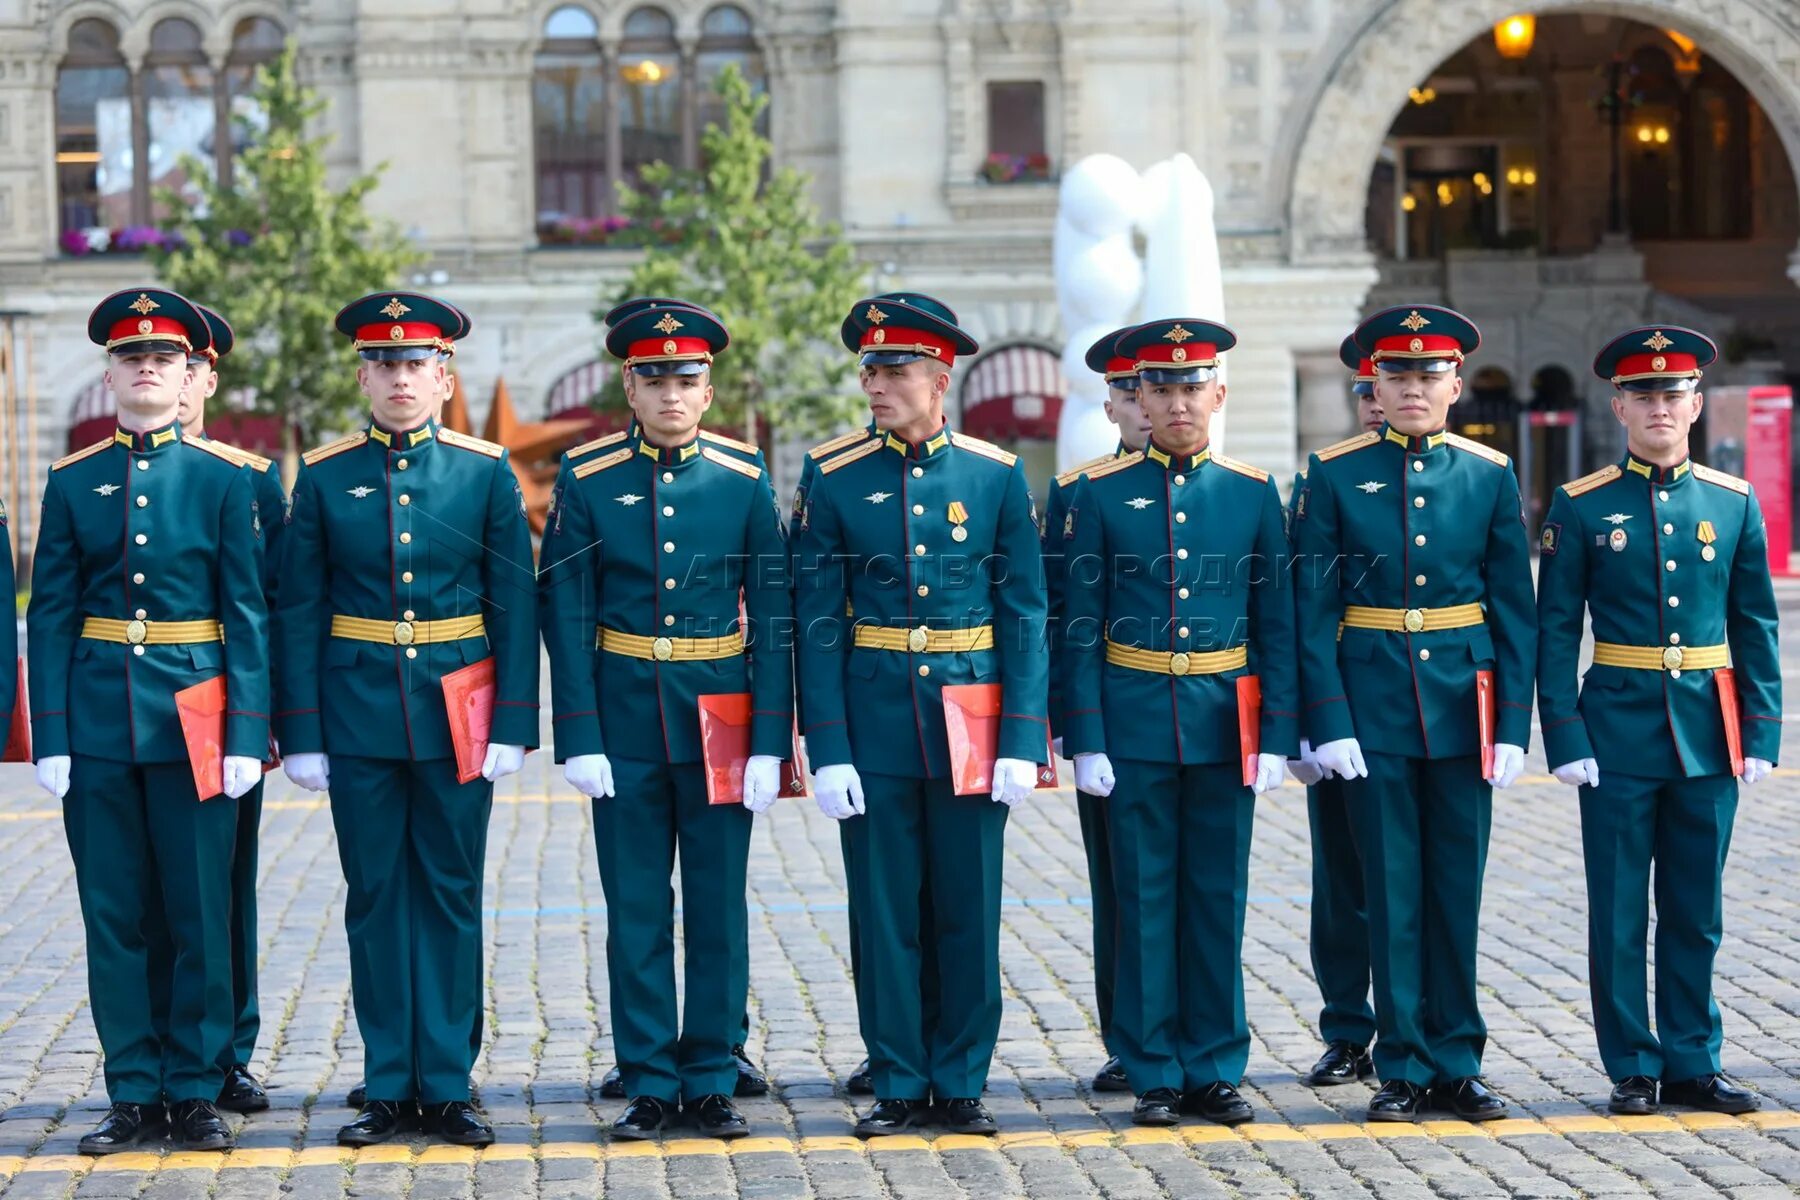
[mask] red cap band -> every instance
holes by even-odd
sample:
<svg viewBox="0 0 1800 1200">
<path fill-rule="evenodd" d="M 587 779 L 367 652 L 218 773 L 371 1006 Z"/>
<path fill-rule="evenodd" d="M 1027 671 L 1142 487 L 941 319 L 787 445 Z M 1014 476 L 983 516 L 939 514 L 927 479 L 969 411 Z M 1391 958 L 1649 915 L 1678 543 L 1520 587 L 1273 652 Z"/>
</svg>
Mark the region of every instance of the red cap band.
<svg viewBox="0 0 1800 1200">
<path fill-rule="evenodd" d="M 914 353 L 934 357 L 947 368 L 953 366 L 955 359 L 954 347 L 950 341 L 930 331 L 899 327 L 893 328 L 875 327 L 864 331 L 861 338 L 860 352 Z"/>
<path fill-rule="evenodd" d="M 115 323 L 109 332 L 107 346 L 108 351 L 120 345 L 149 340 L 163 340 L 176 342 L 191 349 L 191 344 L 186 326 L 175 318 L 155 316 L 142 316 L 125 319 Z"/>
<path fill-rule="evenodd" d="M 436 345 L 444 341 L 443 331 L 436 325 L 426 322 L 396 322 L 358 326 L 355 336 L 355 347 L 390 345 Z"/>
<path fill-rule="evenodd" d="M 1133 358 L 1113 356 L 1108 359 L 1104 375 L 1109 380 L 1126 375 L 1135 374 L 1138 366 Z"/>
<path fill-rule="evenodd" d="M 1138 352 L 1139 357 L 1135 361 L 1135 367 L 1187 369 L 1194 368 L 1209 368 L 1217 365 L 1217 349 L 1214 343 L 1196 342 L 1189 345 L 1169 345 L 1158 343 L 1144 346 Z"/>
<path fill-rule="evenodd" d="M 1461 343 L 1454 336 L 1413 334 L 1379 338 L 1369 359 L 1369 364 L 1391 358 L 1452 359 L 1460 362 L 1463 358 Z"/>
<path fill-rule="evenodd" d="M 707 339 L 695 337 L 659 337 L 634 341 L 628 344 L 627 363 L 658 361 L 711 361 L 711 348 Z"/>
<path fill-rule="evenodd" d="M 1638 354 L 1625 356 L 1618 361 L 1612 379 L 1616 381 L 1664 376 L 1675 377 L 1697 377 L 1700 373 L 1696 356 L 1684 353 Z"/>
</svg>

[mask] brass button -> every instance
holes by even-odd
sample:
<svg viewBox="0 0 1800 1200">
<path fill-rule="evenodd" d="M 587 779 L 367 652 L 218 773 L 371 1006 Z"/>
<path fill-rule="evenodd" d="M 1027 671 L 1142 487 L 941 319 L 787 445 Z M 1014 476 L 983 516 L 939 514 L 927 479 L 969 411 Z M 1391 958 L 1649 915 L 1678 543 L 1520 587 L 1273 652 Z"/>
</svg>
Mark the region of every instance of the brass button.
<svg viewBox="0 0 1800 1200">
<path fill-rule="evenodd" d="M 1679 606 L 1679 597 L 1671 595 L 1668 599 L 1668 607 L 1675 608 Z"/>
<path fill-rule="evenodd" d="M 147 470 L 149 467 L 149 463 L 145 460 L 140 459 L 136 463 L 136 468 L 141 471 Z"/>
<path fill-rule="evenodd" d="M 1403 620 L 1403 626 L 1406 632 L 1413 633 L 1423 632 L 1425 624 L 1425 615 L 1422 609 L 1410 608 L 1404 611 Z"/>
<path fill-rule="evenodd" d="M 1680 669 L 1671 669 L 1668 676 L 1672 679 L 1679 679 L 1681 674 Z"/>
<path fill-rule="evenodd" d="M 416 647 L 408 646 L 405 651 L 406 657 L 410 659 L 416 659 L 418 655 L 418 651 Z"/>
<path fill-rule="evenodd" d="M 1665 490 L 1659 490 L 1659 500 L 1665 502 L 1669 500 L 1669 493 Z"/>
<path fill-rule="evenodd" d="M 125 634 L 127 642 L 135 646 L 141 646 L 147 635 L 147 626 L 145 620 L 137 619 L 127 623 Z"/>
<path fill-rule="evenodd" d="M 133 582 L 140 585 L 145 582 L 145 575 L 142 573 L 136 573 L 133 577 Z"/>
<path fill-rule="evenodd" d="M 1420 496 L 1413 499 L 1413 506 L 1416 508 L 1421 508 L 1425 507 L 1426 501 L 1424 497 Z"/>
<path fill-rule="evenodd" d="M 928 631 L 926 627 L 921 626 L 908 631 L 907 643 L 909 652 L 914 653 L 923 653 L 928 645 Z"/>
<path fill-rule="evenodd" d="M 657 661 L 662 662 L 670 661 L 673 656 L 673 647 L 672 640 L 667 637 L 658 637 L 653 640 L 652 649 L 653 658 Z"/>
<path fill-rule="evenodd" d="M 1416 586 L 1424 586 L 1427 581 L 1427 577 L 1424 574 L 1416 575 L 1414 581 Z"/>
<path fill-rule="evenodd" d="M 926 664 L 921 664 L 918 668 L 918 675 L 922 677 L 930 676 L 930 667 Z"/>
<path fill-rule="evenodd" d="M 1182 626 L 1178 628 L 1177 633 L 1179 637 L 1186 638 L 1190 636 L 1190 630 L 1188 626 Z"/>
<path fill-rule="evenodd" d="M 1183 512 L 1177 512 L 1175 516 L 1176 523 L 1185 523 L 1188 515 Z"/>
<path fill-rule="evenodd" d="M 915 504 L 912 509 L 913 515 L 923 515 L 925 510 L 923 505 L 919 504 Z"/>
<path fill-rule="evenodd" d="M 141 533 L 136 535 L 134 540 L 136 544 L 141 546 L 147 544 L 148 538 L 146 534 Z"/>
<path fill-rule="evenodd" d="M 1422 649 L 1418 652 L 1418 656 L 1421 661 L 1429 661 L 1430 657 L 1430 653 L 1429 649 Z"/>
<path fill-rule="evenodd" d="M 396 461 L 396 468 L 403 471 L 408 468 L 408 460 L 403 457 Z"/>
<path fill-rule="evenodd" d="M 399 536 L 399 541 L 403 544 L 409 544 L 412 539 L 410 532 L 402 532 Z"/>
<path fill-rule="evenodd" d="M 1176 474 L 1173 478 L 1173 483 L 1178 486 L 1179 486 L 1185 483 L 1185 475 L 1181 474 Z"/>
<path fill-rule="evenodd" d="M 673 614 L 664 615 L 663 622 L 665 626 L 673 626 L 677 620 Z"/>
<path fill-rule="evenodd" d="M 1675 560 L 1670 559 L 1665 562 L 1665 567 L 1666 571 L 1672 572 L 1677 569 L 1677 564 Z"/>
<path fill-rule="evenodd" d="M 665 590 L 673 590 L 677 585 L 675 578 L 666 578 L 664 584 Z"/>
<path fill-rule="evenodd" d="M 137 656 L 141 656 L 145 654 L 145 648 L 141 645 L 133 645 L 132 650 L 133 654 Z"/>
<path fill-rule="evenodd" d="M 398 503 L 402 506 L 406 506 L 410 504 L 410 496 L 407 494 L 401 494 L 398 498 Z"/>
<path fill-rule="evenodd" d="M 147 618 L 147 610 L 140 608 L 135 611 L 134 615 L 136 619 L 141 621 Z"/>
<path fill-rule="evenodd" d="M 672 483 L 674 479 L 673 473 L 668 471 L 664 471 L 661 476 L 661 481 L 665 483 Z"/>
<path fill-rule="evenodd" d="M 396 645 L 407 646 L 413 643 L 415 636 L 415 629 L 409 620 L 403 620 L 394 624 L 393 638 Z"/>
<path fill-rule="evenodd" d="M 1416 546 L 1424 546 L 1427 542 L 1427 537 L 1423 533 L 1415 536 L 1414 541 Z"/>
<path fill-rule="evenodd" d="M 1183 587 L 1178 590 L 1178 597 L 1181 599 L 1187 599 L 1190 595 L 1190 589 Z"/>
<path fill-rule="evenodd" d="M 665 517 L 672 517 L 675 511 L 672 506 L 664 506 L 662 510 L 662 515 Z"/>
<path fill-rule="evenodd" d="M 405 571 L 402 575 L 402 581 L 409 584 L 413 582 L 414 577 L 412 571 Z"/>
<path fill-rule="evenodd" d="M 1680 643 L 1680 635 L 1677 633 L 1671 633 L 1669 636 L 1669 641 L 1672 646 Z"/>
<path fill-rule="evenodd" d="M 915 545 L 914 550 L 914 554 L 917 556 L 923 556 L 927 554 L 927 548 L 923 543 Z"/>
<path fill-rule="evenodd" d="M 1171 675 L 1182 676 L 1187 674 L 1191 663 L 1190 655 L 1182 651 L 1171 655 L 1169 661 L 1169 670 Z"/>
<path fill-rule="evenodd" d="M 1674 534 L 1674 527 L 1672 523 L 1665 523 L 1662 530 L 1665 535 Z"/>
<path fill-rule="evenodd" d="M 1672 671 L 1681 667 L 1684 659 L 1684 651 L 1682 647 L 1675 645 L 1671 645 L 1663 650 L 1661 660 L 1664 668 Z"/>
<path fill-rule="evenodd" d="M 142 495 L 136 496 L 136 505 L 141 508 L 147 507 L 149 500 L 148 496 Z"/>
<path fill-rule="evenodd" d="M 671 553 L 675 551 L 676 545 L 671 541 L 666 541 L 663 545 L 663 551 L 666 553 Z"/>
<path fill-rule="evenodd" d="M 1412 463 L 1412 471 L 1419 472 L 1424 469 L 1424 464 L 1422 460 L 1415 459 Z"/>
<path fill-rule="evenodd" d="M 1184 561 L 1188 556 L 1188 552 L 1186 548 L 1179 548 L 1176 553 L 1177 558 Z"/>
<path fill-rule="evenodd" d="M 414 610 L 409 609 L 403 612 L 403 620 L 410 622 L 416 619 Z"/>
<path fill-rule="evenodd" d="M 929 595 L 929 586 L 920 584 L 916 590 L 919 597 L 924 597 Z"/>
<path fill-rule="evenodd" d="M 911 470 L 912 477 L 917 478 L 922 477 L 923 473 L 922 467 L 915 466 Z"/>
</svg>

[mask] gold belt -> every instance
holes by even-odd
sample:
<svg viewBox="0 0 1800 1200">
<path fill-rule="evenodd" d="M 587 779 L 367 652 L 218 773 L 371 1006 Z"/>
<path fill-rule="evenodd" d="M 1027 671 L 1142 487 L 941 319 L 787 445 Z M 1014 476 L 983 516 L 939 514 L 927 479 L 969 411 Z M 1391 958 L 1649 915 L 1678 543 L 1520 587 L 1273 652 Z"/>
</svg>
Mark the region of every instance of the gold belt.
<svg viewBox="0 0 1800 1200">
<path fill-rule="evenodd" d="M 604 651 L 638 659 L 658 661 L 699 661 L 725 659 L 741 655 L 745 651 L 741 630 L 721 637 L 705 638 L 652 637 L 628 634 L 601 626 L 597 628 L 597 646 Z"/>
<path fill-rule="evenodd" d="M 331 636 L 386 645 L 403 646 L 449 642 L 486 635 L 483 617 L 478 615 L 426 621 L 390 620 L 333 615 L 330 627 Z"/>
<path fill-rule="evenodd" d="M 1471 603 L 1434 609 L 1416 608 L 1401 609 L 1346 605 L 1341 627 L 1412 633 L 1438 631 L 1485 624 L 1485 614 L 1480 604 Z"/>
<path fill-rule="evenodd" d="M 909 629 L 898 629 L 859 624 L 854 631 L 854 646 L 909 653 L 946 653 L 991 650 L 995 644 L 992 625 L 960 629 L 933 629 L 922 626 Z"/>
<path fill-rule="evenodd" d="M 1649 670 L 1696 670 L 1725 668 L 1730 665 L 1728 645 L 1682 647 L 1678 645 L 1641 647 L 1597 642 L 1594 648 L 1594 665 Z"/>
<path fill-rule="evenodd" d="M 1214 674 L 1245 667 L 1247 663 L 1247 647 L 1241 646 L 1227 650 L 1207 652 L 1161 652 L 1126 646 L 1106 639 L 1106 662 L 1137 671 L 1178 676 Z"/>
<path fill-rule="evenodd" d="M 84 619 L 80 636 L 87 639 L 130 645 L 161 645 L 223 642 L 224 634 L 221 622 L 216 619 L 180 621 L 117 620 L 89 616 Z"/>
</svg>

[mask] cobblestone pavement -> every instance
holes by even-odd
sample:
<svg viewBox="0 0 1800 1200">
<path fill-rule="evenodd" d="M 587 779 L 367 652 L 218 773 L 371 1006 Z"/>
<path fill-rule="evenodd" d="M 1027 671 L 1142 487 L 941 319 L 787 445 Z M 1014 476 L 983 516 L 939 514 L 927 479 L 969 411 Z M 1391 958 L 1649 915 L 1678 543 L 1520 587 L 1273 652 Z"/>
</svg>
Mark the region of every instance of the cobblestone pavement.
<svg viewBox="0 0 1800 1200">
<path fill-rule="evenodd" d="M 1147 1132 L 1128 1124 L 1129 1097 L 1091 1095 L 1084 1082 L 1104 1057 L 1092 1023 L 1087 882 L 1072 798 L 1065 790 L 1016 813 L 1008 831 L 1002 965 L 1008 1003 L 988 1097 L 1004 1132 L 996 1140 L 942 1136 L 856 1143 L 842 1080 L 862 1055 L 848 975 L 842 866 L 835 829 L 806 801 L 784 803 L 757 824 L 751 868 L 751 1048 L 778 1085 L 770 1098 L 743 1102 L 753 1136 L 732 1145 L 683 1137 L 657 1145 L 610 1144 L 601 1130 L 621 1107 L 594 1096 L 611 1058 L 603 950 L 606 916 L 595 869 L 589 809 L 540 753 L 497 796 L 488 866 L 489 1036 L 475 1076 L 501 1144 L 480 1154 L 418 1140 L 351 1153 L 334 1146 L 344 1093 L 361 1075 L 341 920 L 343 893 L 326 805 L 273 776 L 262 841 L 263 1036 L 256 1068 L 270 1085 L 273 1110 L 239 1122 L 233 1154 L 130 1154 L 92 1162 L 74 1155 L 76 1140 L 105 1109 L 97 1044 L 86 1005 L 82 931 L 59 814 L 20 767 L 0 767 L 0 1200 L 34 1197 L 642 1197 L 685 1196 L 819 1197 L 1502 1196 L 1793 1197 L 1800 1182 L 1800 773 L 1786 767 L 1744 798 L 1727 883 L 1728 934 L 1718 969 L 1728 1069 L 1767 1097 L 1767 1110 L 1745 1119 L 1672 1112 L 1664 1117 L 1609 1119 L 1589 1021 L 1582 878 L 1575 796 L 1538 772 L 1496 804 L 1481 948 L 1490 1081 L 1513 1102 L 1514 1119 L 1479 1127 L 1448 1120 L 1413 1126 L 1365 1126 L 1366 1085 L 1315 1091 L 1296 1082 L 1318 1051 L 1306 941 L 1310 858 L 1303 792 L 1292 783 L 1259 805 L 1245 953 L 1253 1048 L 1246 1088 L 1260 1119 L 1234 1131 L 1201 1124 Z"/>
</svg>

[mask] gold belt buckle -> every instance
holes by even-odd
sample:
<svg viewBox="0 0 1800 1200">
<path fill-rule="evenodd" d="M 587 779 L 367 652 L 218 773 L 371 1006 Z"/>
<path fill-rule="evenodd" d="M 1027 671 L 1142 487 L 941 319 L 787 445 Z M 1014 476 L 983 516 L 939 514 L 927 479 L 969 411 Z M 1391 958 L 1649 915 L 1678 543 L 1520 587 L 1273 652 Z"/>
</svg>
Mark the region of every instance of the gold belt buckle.
<svg viewBox="0 0 1800 1200">
<path fill-rule="evenodd" d="M 925 651 L 928 643 L 928 629 L 924 626 L 920 626 L 909 631 L 907 637 L 907 645 L 910 653 L 921 653 Z"/>
<path fill-rule="evenodd" d="M 140 619 L 133 619 L 126 624 L 125 635 L 127 643 L 135 646 L 143 644 L 147 636 L 147 623 Z"/>
<path fill-rule="evenodd" d="M 1183 676 L 1187 674 L 1191 663 L 1189 654 L 1185 652 L 1177 652 L 1170 655 L 1169 670 L 1172 675 Z"/>
<path fill-rule="evenodd" d="M 1681 668 L 1684 657 L 1684 648 L 1675 644 L 1665 648 L 1662 653 L 1662 664 L 1665 669 L 1673 671 Z"/>
<path fill-rule="evenodd" d="M 1404 611 L 1403 620 L 1403 628 L 1410 633 L 1417 633 L 1423 631 L 1425 626 L 1425 614 L 1423 609 L 1410 608 Z"/>
<path fill-rule="evenodd" d="M 413 644 L 415 637 L 415 630 L 412 622 L 403 620 L 395 623 L 393 632 L 394 644 L 401 646 L 407 646 Z"/>
<path fill-rule="evenodd" d="M 655 660 L 661 662 L 671 661 L 673 654 L 673 642 L 669 637 L 659 636 L 652 641 L 652 655 Z"/>
</svg>

